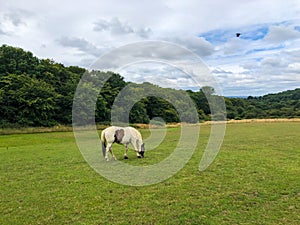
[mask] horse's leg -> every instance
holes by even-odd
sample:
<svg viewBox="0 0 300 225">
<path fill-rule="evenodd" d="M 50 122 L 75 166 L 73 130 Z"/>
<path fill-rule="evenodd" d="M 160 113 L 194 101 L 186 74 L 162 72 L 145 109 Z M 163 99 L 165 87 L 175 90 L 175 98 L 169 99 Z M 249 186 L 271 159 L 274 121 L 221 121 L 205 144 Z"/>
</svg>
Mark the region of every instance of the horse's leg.
<svg viewBox="0 0 300 225">
<path fill-rule="evenodd" d="M 110 151 L 112 143 L 111 145 L 111 143 L 107 143 L 106 149 L 105 156 L 106 161 L 109 161 L 108 154 L 109 150 Z"/>
<path fill-rule="evenodd" d="M 110 152 L 111 154 L 113 159 L 116 160 L 117 160 L 113 152 L 112 145 L 110 148 Z"/>
<path fill-rule="evenodd" d="M 114 154 L 113 153 L 112 147 L 112 143 L 108 143 L 107 147 L 106 148 L 106 153 L 105 157 L 106 161 L 109 161 L 108 154 L 108 152 L 110 152 L 112 156 L 113 159 L 116 160 L 116 158 Z"/>
<path fill-rule="evenodd" d="M 124 145 L 126 146 L 124 155 L 124 159 L 128 159 L 127 153 L 128 149 L 128 146 L 129 144 Z"/>
<path fill-rule="evenodd" d="M 132 141 L 131 143 L 135 151 L 138 158 L 141 158 L 141 154 L 140 156 L 139 152 L 136 141 Z"/>
</svg>

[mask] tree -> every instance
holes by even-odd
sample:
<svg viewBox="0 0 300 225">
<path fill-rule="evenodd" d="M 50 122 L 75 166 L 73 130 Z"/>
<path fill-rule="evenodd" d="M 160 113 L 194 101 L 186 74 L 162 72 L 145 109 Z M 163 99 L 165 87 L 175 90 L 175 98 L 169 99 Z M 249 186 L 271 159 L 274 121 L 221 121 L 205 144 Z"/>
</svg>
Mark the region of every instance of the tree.
<svg viewBox="0 0 300 225">
<path fill-rule="evenodd" d="M 203 86 L 201 89 L 201 90 L 204 94 L 208 96 L 216 94 L 215 93 L 215 89 L 213 87 L 207 86 Z"/>
<path fill-rule="evenodd" d="M 115 108 L 115 115 L 121 121 L 128 120 L 132 123 L 147 123 L 155 117 L 161 117 L 166 122 L 188 122 L 193 123 L 199 120 L 224 120 L 224 98 L 216 94 L 213 87 L 205 86 L 198 91 L 186 91 L 160 87 L 147 82 L 141 84 L 127 83 L 121 75 L 113 72 L 92 71 L 88 72 L 83 68 L 75 66 L 66 67 L 62 64 L 49 59 L 39 59 L 23 49 L 2 45 L 0 49 L 0 126 L 51 126 L 55 124 L 72 124 L 72 106 L 79 110 L 74 112 L 75 119 L 82 118 L 76 121 L 83 124 L 100 123 L 110 123 L 112 111 L 117 96 L 122 95 L 122 101 Z M 225 98 L 228 119 L 259 118 L 300 117 L 300 88 L 293 90 L 257 97 L 250 96 L 246 99 L 238 98 Z M 76 92 L 80 79 L 84 82 L 79 93 Z M 125 89 L 130 92 L 127 95 Z"/>
<path fill-rule="evenodd" d="M 57 123 L 54 119 L 54 116 L 56 104 L 56 100 L 59 96 L 55 91 L 53 87 L 45 82 L 28 76 L 24 74 L 20 75 L 10 74 L 2 77 L 0 84 L 1 88 L 1 107 L 0 112 L 2 120 L 2 124 L 17 124 L 23 126 L 52 126 Z"/>
<path fill-rule="evenodd" d="M 136 102 L 131 110 L 129 115 L 129 119 L 130 123 L 143 123 L 148 124 L 150 120 L 147 114 L 146 106 L 145 105 L 143 101 L 139 101 L 137 102 Z"/>
<path fill-rule="evenodd" d="M 32 53 L 30 52 L 25 51 L 21 48 L 17 48 L 5 45 L 0 46 L 0 78 L 5 75 L 12 74 L 20 75 L 21 74 L 29 74 L 32 76 L 34 76 L 36 72 L 36 67 L 39 63 L 39 62 L 38 58 L 34 57 Z"/>
<path fill-rule="evenodd" d="M 89 125 L 93 125 L 95 122 L 95 106 L 97 101 L 97 97 L 98 91 L 93 85 L 92 83 L 84 82 L 83 81 L 78 88 L 74 97 L 73 106 L 73 123 L 76 125 L 80 126 Z M 97 111 L 96 114 L 97 116 Z"/>
<path fill-rule="evenodd" d="M 203 110 L 203 111 L 206 115 L 210 114 L 210 109 L 207 98 L 201 88 L 198 92 L 188 91 L 186 92 L 190 95 L 191 99 L 195 102 L 197 108 Z"/>
</svg>

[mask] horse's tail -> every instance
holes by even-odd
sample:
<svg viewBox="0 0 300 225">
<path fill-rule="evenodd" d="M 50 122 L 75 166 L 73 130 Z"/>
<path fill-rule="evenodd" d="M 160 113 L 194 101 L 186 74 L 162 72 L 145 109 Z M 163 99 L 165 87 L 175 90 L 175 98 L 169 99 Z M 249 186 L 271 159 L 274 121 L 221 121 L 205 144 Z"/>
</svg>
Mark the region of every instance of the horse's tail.
<svg viewBox="0 0 300 225">
<path fill-rule="evenodd" d="M 102 149 L 102 151 L 104 157 L 106 153 L 106 142 L 105 133 L 103 130 L 101 134 Z"/>
</svg>

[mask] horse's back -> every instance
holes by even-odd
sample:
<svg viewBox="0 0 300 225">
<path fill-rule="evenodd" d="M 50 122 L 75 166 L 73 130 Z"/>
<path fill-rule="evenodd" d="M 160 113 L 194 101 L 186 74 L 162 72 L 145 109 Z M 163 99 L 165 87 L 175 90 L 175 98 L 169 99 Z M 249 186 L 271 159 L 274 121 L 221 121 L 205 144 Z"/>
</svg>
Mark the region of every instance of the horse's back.
<svg viewBox="0 0 300 225">
<path fill-rule="evenodd" d="M 136 139 L 141 139 L 142 137 L 139 131 L 136 129 L 132 127 L 125 127 L 128 129 L 132 136 L 135 136 Z"/>
<path fill-rule="evenodd" d="M 116 130 L 114 126 L 110 126 L 112 127 L 108 127 L 103 130 L 101 134 L 101 138 L 102 142 L 106 142 L 105 141 L 110 143 L 114 142 L 115 136 L 114 137 L 115 133 L 115 129 Z"/>
<path fill-rule="evenodd" d="M 111 142 L 111 143 L 115 142 L 124 144 L 128 143 L 133 139 L 140 139 L 142 138 L 140 132 L 136 129 L 132 127 L 124 127 L 112 126 L 103 130 L 101 134 L 101 139 L 105 139 L 107 142 Z"/>
<path fill-rule="evenodd" d="M 120 140 L 122 144 L 123 143 L 129 143 L 134 140 L 141 138 L 141 136 L 140 134 L 135 128 L 131 127 L 116 127 L 116 133 L 121 133 L 122 140 Z M 124 132 L 121 132 L 122 131 Z"/>
</svg>

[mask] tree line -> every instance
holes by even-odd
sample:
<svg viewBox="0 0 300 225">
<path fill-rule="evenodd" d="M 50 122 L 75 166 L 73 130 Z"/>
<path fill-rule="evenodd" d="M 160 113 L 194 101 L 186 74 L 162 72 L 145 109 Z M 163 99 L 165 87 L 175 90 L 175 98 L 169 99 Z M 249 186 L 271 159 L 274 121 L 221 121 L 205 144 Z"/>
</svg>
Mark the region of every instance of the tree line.
<svg viewBox="0 0 300 225">
<path fill-rule="evenodd" d="M 294 90 L 289 90 L 274 94 L 269 94 L 262 96 L 258 97 L 254 97 L 250 96 L 246 99 L 236 98 L 227 98 L 225 99 L 227 111 L 227 119 L 249 119 L 256 118 L 260 119 L 265 118 L 300 118 L 300 88 L 298 88 Z"/>
<path fill-rule="evenodd" d="M 212 87 L 202 87 L 199 91 L 167 89 L 148 83 L 140 85 L 125 81 L 121 75 L 111 72 L 91 71 L 75 66 L 68 67 L 49 59 L 39 59 L 30 52 L 12 46 L 2 45 L 0 51 L 0 127 L 45 126 L 52 126 L 60 124 L 67 125 L 72 124 L 72 110 L 74 98 L 79 98 L 77 102 L 79 108 L 89 108 L 87 96 L 96 96 L 96 104 L 92 104 L 93 118 L 85 110 L 74 114 L 81 117 L 83 122 L 94 120 L 98 123 L 109 123 L 113 119 L 133 123 L 147 123 L 155 117 L 162 117 L 166 123 L 171 123 L 183 121 L 190 122 L 211 120 L 211 108 L 206 97 L 212 98 L 216 102 L 224 97 L 216 95 Z M 276 94 L 271 94 L 260 97 L 236 98 L 224 98 L 226 103 L 227 119 L 261 118 L 300 117 L 300 88 Z M 119 104 L 114 104 L 115 100 L 125 90 L 136 94 L 126 95 Z M 82 95 L 75 96 L 76 89 L 82 77 L 84 82 Z M 155 92 L 155 96 L 148 96 L 136 99 L 136 96 L 142 96 L 145 90 L 150 93 Z M 197 110 L 192 112 L 189 108 L 194 108 Z M 219 120 L 226 119 L 220 115 Z M 186 100 L 188 95 L 192 101 Z M 128 104 L 133 107 L 128 109 Z M 195 118 L 195 111 L 198 118 Z M 116 108 L 112 109 L 113 104 Z"/>
</svg>

